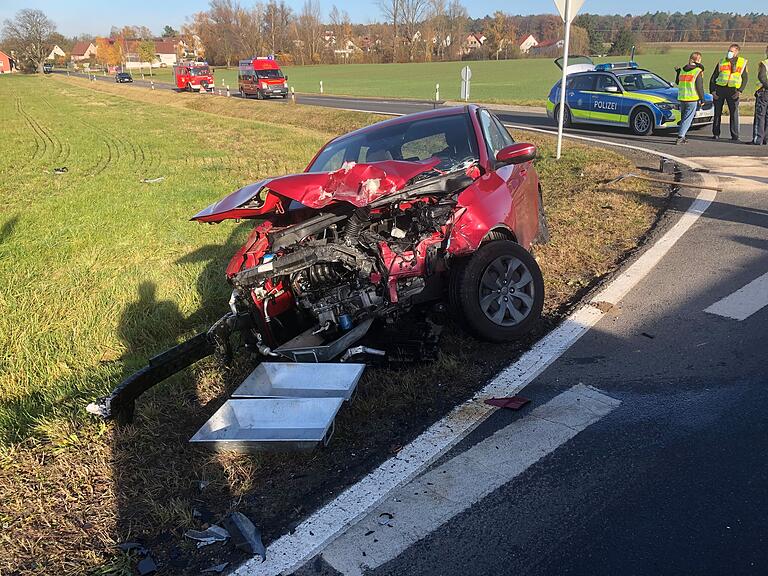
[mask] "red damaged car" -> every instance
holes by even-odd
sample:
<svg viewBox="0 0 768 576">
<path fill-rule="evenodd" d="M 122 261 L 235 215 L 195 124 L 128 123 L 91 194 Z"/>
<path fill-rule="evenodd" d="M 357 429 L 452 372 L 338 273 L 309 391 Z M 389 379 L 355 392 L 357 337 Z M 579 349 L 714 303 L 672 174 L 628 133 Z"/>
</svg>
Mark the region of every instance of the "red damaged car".
<svg viewBox="0 0 768 576">
<path fill-rule="evenodd" d="M 408 311 L 447 301 L 459 324 L 483 340 L 504 341 L 517 338 L 529 331 L 541 315 L 544 288 L 541 271 L 529 251 L 532 244 L 547 237 L 539 180 L 532 162 L 537 152 L 532 144 L 516 143 L 498 119 L 486 109 L 471 105 L 434 110 L 387 120 L 334 139 L 317 152 L 304 173 L 266 179 L 240 189 L 195 215 L 193 221 L 212 223 L 253 218 L 255 225 L 246 243 L 233 257 L 225 273 L 233 288 L 229 312 L 209 330 L 151 360 L 150 364 L 89 410 L 108 417 L 121 413 L 129 418 L 135 397 L 158 381 L 218 349 L 228 353 L 231 333 L 239 332 L 245 345 L 263 357 L 281 357 L 296 361 L 330 361 L 364 353 L 383 354 L 387 352 L 359 345 L 368 336 L 398 322 Z"/>
</svg>

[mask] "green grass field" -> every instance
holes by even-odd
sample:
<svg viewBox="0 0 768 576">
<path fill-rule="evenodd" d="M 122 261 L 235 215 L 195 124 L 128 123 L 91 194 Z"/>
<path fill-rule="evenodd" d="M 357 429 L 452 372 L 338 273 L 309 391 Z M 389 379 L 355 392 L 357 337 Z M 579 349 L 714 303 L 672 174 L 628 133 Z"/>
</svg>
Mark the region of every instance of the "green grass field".
<svg viewBox="0 0 768 576">
<path fill-rule="evenodd" d="M 365 373 L 355 405 L 342 413 L 332 449 L 307 455 L 215 455 L 186 441 L 252 367 L 245 362 L 227 370 L 212 360 L 198 364 L 145 395 L 139 404 L 136 425 L 118 428 L 99 422 L 83 411 L 88 401 L 107 392 L 151 356 L 210 323 L 226 310 L 229 291 L 222 272 L 249 229 L 248 223 L 211 226 L 188 222 L 190 215 L 238 187 L 264 176 L 299 171 L 328 138 L 379 119 L 375 116 L 301 106 L 261 106 L 255 102 L 89 82 L 75 78 L 17 75 L 0 77 L 0 157 L 0 186 L 4 205 L 0 215 L 0 519 L 0 573 L 49 574 L 131 574 L 124 557 L 115 554 L 114 543 L 138 538 L 150 545 L 155 558 L 167 565 L 169 548 L 179 546 L 193 561 L 187 575 L 213 562 L 180 534 L 198 524 L 191 511 L 202 499 L 217 517 L 253 501 L 254 492 L 271 485 L 254 511 L 272 538 L 346 477 L 336 473 L 340 464 L 384 456 L 419 430 L 417 423 L 431 421 L 466 396 L 525 345 L 491 345 L 473 340 L 460 331 L 448 330 L 439 361 L 407 370 Z M 551 137 L 517 134 L 540 145 L 539 171 L 553 239 L 535 250 L 546 279 L 546 313 L 540 333 L 579 292 L 610 270 L 646 231 L 663 203 L 664 191 L 631 181 L 606 190 L 599 183 L 635 168 L 631 162 L 615 153 L 567 143 L 562 161 L 554 161 Z M 202 478 L 211 483 L 202 494 L 196 483 Z M 154 185 L 141 181 L 163 177 Z"/>
<path fill-rule="evenodd" d="M 560 77 L 559 70 L 549 57 L 502 61 L 448 62 L 401 64 L 369 64 L 294 66 L 283 69 L 289 78 L 289 83 L 297 92 L 318 93 L 321 79 L 326 94 L 380 97 L 431 99 L 435 98 L 435 84 L 440 83 L 440 97 L 444 100 L 459 100 L 460 70 L 467 64 L 472 69 L 471 94 L 472 100 L 480 102 L 531 105 L 543 105 L 551 87 Z M 674 81 L 675 75 L 674 66 L 687 64 L 689 50 L 673 49 L 665 54 L 651 52 L 637 55 L 636 59 L 640 65 L 653 71 L 670 81 Z M 231 90 L 237 90 L 237 70 L 220 68 L 215 73 L 216 84 L 229 84 Z M 744 52 L 745 56 L 750 60 L 752 73 L 750 83 L 754 85 L 757 79 L 757 63 L 765 56 L 755 52 Z M 709 73 L 723 54 L 705 50 L 702 61 Z M 171 81 L 171 70 L 158 70 L 156 78 L 166 81 Z M 599 62 L 627 60 L 629 56 L 595 59 Z M 746 94 L 751 97 L 753 90 L 747 90 Z"/>
</svg>

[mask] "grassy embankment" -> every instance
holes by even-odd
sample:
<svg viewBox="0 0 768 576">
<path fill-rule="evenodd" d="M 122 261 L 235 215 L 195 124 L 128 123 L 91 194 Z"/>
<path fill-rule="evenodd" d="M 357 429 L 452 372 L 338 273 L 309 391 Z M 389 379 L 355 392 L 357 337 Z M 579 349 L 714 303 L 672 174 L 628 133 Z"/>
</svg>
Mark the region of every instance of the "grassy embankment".
<svg viewBox="0 0 768 576">
<path fill-rule="evenodd" d="M 440 98 L 446 100 L 459 100 L 460 71 L 466 64 L 472 69 L 471 92 L 472 100 L 479 102 L 543 106 L 550 89 L 560 77 L 560 71 L 549 58 L 529 58 L 516 60 L 464 62 L 443 62 L 400 64 L 369 64 L 294 66 L 283 69 L 289 78 L 289 83 L 298 92 L 319 94 L 319 82 L 323 81 L 324 94 L 376 97 L 390 97 L 434 100 L 436 83 L 440 83 Z M 663 54 L 655 52 L 656 48 L 649 44 L 647 52 L 635 56 L 640 65 L 653 71 L 672 82 L 675 78 L 674 66 L 686 64 L 690 50 L 686 48 L 672 48 Z M 237 69 L 218 68 L 215 72 L 216 86 L 228 84 L 232 90 L 237 90 Z M 721 52 L 708 47 L 702 51 L 705 68 L 710 73 L 727 48 L 725 44 Z M 752 49 L 743 53 L 751 63 L 751 87 L 756 83 L 758 62 L 765 56 Z M 171 69 L 160 69 L 154 78 L 163 81 L 171 81 Z M 628 56 L 594 59 L 599 62 L 628 60 Z M 751 99 L 754 89 L 745 90 L 746 100 Z"/>
<path fill-rule="evenodd" d="M 152 355 L 218 317 L 225 310 L 228 293 L 222 270 L 247 233 L 248 224 L 203 226 L 186 221 L 197 210 L 239 186 L 267 175 L 301 170 L 318 147 L 332 136 L 379 119 L 373 116 L 305 107 L 261 106 L 257 103 L 85 82 L 79 79 L 17 76 L 0 78 L 0 121 L 2 125 L 0 180 L 4 204 L 0 217 L 0 523 L 0 572 L 84 574 L 105 563 L 119 574 L 127 560 L 114 552 L 114 542 L 143 538 L 161 563 L 180 553 L 192 574 L 230 553 L 216 546 L 197 550 L 179 534 L 197 523 L 191 509 L 205 505 L 217 519 L 234 507 L 248 513 L 271 539 L 327 496 L 361 474 L 473 390 L 528 343 L 490 347 L 449 328 L 437 362 L 399 372 L 370 370 L 361 384 L 358 400 L 340 415 L 338 431 L 329 450 L 308 455 L 215 456 L 186 442 L 249 368 L 222 369 L 213 361 L 201 363 L 151 392 L 139 403 L 137 424 L 119 430 L 88 417 L 82 409 L 91 398 L 103 394 Z M 635 246 L 656 215 L 662 194 L 635 182 L 610 190 L 598 189 L 597 182 L 633 168 L 630 162 L 614 153 L 568 144 L 562 162 L 554 161 L 552 140 L 540 136 L 516 135 L 534 141 L 542 148 L 538 162 L 553 240 L 536 251 L 547 281 L 546 316 L 538 335 L 557 319 L 559 310 L 595 278 L 610 271 L 625 252 Z M 141 179 L 165 177 L 157 184 L 140 183 Z M 56 176 L 52 169 L 67 166 L 68 172 Z M 198 479 L 212 482 L 202 493 Z"/>
</svg>

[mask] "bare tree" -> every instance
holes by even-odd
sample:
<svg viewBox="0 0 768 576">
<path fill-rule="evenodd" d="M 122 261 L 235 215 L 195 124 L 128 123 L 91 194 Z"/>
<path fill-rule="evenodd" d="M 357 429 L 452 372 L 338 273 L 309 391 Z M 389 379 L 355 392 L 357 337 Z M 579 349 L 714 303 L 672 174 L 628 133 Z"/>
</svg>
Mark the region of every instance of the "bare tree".
<svg viewBox="0 0 768 576">
<path fill-rule="evenodd" d="M 460 0 L 451 0 L 448 5 L 446 14 L 449 33 L 449 53 L 449 58 L 453 58 L 458 57 L 457 51 L 461 46 L 467 32 L 469 16 L 466 8 L 461 4 Z"/>
<path fill-rule="evenodd" d="M 392 45 L 393 54 L 392 57 L 392 61 L 396 62 L 398 58 L 399 30 L 398 26 L 401 21 L 401 16 L 403 0 L 379 0 L 379 7 L 384 18 L 391 26 L 393 44 Z"/>
<path fill-rule="evenodd" d="M 419 45 L 424 39 L 419 27 L 424 21 L 429 5 L 428 0 L 400 0 L 401 6 L 401 18 L 403 31 L 409 45 L 409 60 L 413 61 L 417 49 Z"/>
<path fill-rule="evenodd" d="M 296 27 L 298 44 L 303 48 L 302 58 L 305 53 L 311 63 L 319 63 L 322 46 L 323 34 L 322 14 L 319 0 L 306 0 L 299 16 Z"/>
<path fill-rule="evenodd" d="M 291 52 L 290 38 L 289 38 L 293 15 L 291 8 L 287 6 L 284 0 L 277 1 L 271 0 L 265 5 L 265 12 L 263 24 L 264 36 L 267 40 L 271 53 L 286 52 Z"/>
<path fill-rule="evenodd" d="M 42 11 L 34 9 L 23 9 L 17 12 L 13 20 L 5 20 L 2 32 L 3 43 L 15 52 L 17 59 L 28 64 L 38 72 L 43 72 L 43 63 L 53 47 L 52 37 L 56 32 L 56 26 Z"/>
</svg>

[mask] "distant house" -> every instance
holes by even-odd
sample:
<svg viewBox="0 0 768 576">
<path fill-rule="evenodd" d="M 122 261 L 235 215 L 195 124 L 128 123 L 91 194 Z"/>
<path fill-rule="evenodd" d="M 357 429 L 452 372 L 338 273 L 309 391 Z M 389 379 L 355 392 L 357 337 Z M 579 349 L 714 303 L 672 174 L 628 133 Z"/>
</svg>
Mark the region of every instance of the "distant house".
<svg viewBox="0 0 768 576">
<path fill-rule="evenodd" d="M 75 43 L 71 52 L 71 60 L 74 62 L 80 62 L 89 60 L 92 56 L 96 57 L 97 49 L 93 42 L 81 41 Z"/>
<path fill-rule="evenodd" d="M 4 52 L 0 51 L 0 74 L 10 73 L 15 71 L 15 63 L 12 57 Z"/>
<path fill-rule="evenodd" d="M 468 54 L 472 52 L 481 48 L 486 41 L 486 37 L 481 34 L 473 34 L 468 35 L 465 40 L 463 44 L 463 50 L 464 54 Z"/>
<path fill-rule="evenodd" d="M 152 68 L 165 67 L 171 67 L 178 59 L 179 44 L 173 40 L 152 40 L 154 46 L 155 58 L 153 62 L 142 62 L 139 53 L 139 46 L 144 40 L 137 39 L 125 41 L 125 68 L 130 69 L 134 69 L 151 66 Z"/>
<path fill-rule="evenodd" d="M 65 58 L 66 54 L 58 45 L 54 45 L 53 49 L 47 57 L 46 60 L 56 60 L 58 56 L 58 58 Z"/>
<path fill-rule="evenodd" d="M 522 37 L 519 41 L 519 48 L 521 53 L 527 54 L 532 48 L 536 47 L 539 43 L 531 33 L 526 36 Z"/>
</svg>

